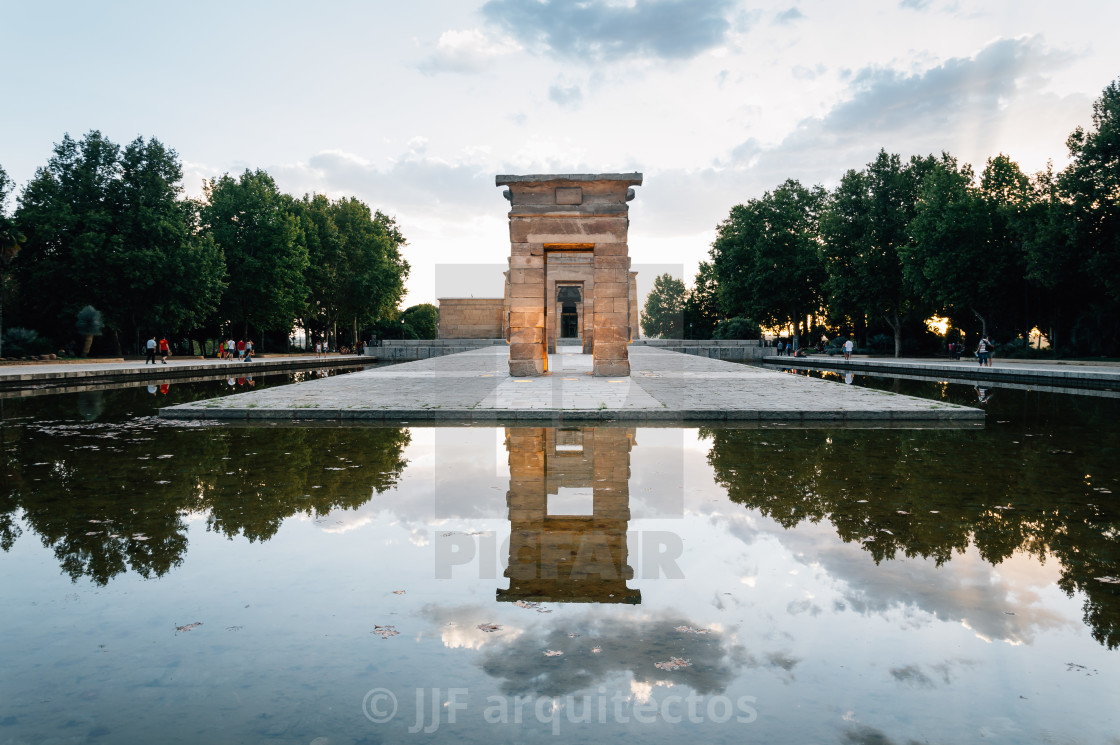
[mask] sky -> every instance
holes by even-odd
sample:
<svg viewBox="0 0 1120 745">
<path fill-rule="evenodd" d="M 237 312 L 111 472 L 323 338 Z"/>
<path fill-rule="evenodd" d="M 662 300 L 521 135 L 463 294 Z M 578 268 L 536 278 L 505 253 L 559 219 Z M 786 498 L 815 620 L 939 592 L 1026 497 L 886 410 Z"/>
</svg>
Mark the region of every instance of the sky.
<svg viewBox="0 0 1120 745">
<path fill-rule="evenodd" d="M 1120 3 L 1113 0 L 852 0 L 844 3 L 735 0 L 466 0 L 255 2 L 197 0 L 183 3 L 0 0 L 0 30 L 5 40 L 4 113 L 0 118 L 0 164 L 20 186 L 28 181 L 66 132 L 77 138 L 94 128 L 122 145 L 139 136 L 157 138 L 180 154 L 186 195 L 199 196 L 204 180 L 257 168 L 270 172 L 285 192 L 354 196 L 397 219 L 408 241 L 403 254 L 412 266 L 405 306 L 451 296 L 501 296 L 501 275 L 509 250 L 507 204 L 494 184 L 495 174 L 642 172 L 645 178 L 630 206 L 630 256 L 646 289 L 656 272 L 670 270 L 690 282 L 729 209 L 791 179 L 833 188 L 846 170 L 863 168 L 882 147 L 905 156 L 949 152 L 980 170 L 989 157 L 1006 152 L 1028 173 L 1069 162 L 1065 141 L 1076 126 L 1091 127 L 1092 103 L 1120 72 Z"/>
</svg>

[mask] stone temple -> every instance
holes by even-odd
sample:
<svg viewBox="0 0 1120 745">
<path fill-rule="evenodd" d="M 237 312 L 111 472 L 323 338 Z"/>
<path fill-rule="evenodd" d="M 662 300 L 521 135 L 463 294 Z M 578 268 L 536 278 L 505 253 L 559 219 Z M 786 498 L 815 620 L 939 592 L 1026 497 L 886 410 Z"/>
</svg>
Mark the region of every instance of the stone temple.
<svg viewBox="0 0 1120 745">
<path fill-rule="evenodd" d="M 504 197 L 510 202 L 509 223 L 511 248 L 503 298 L 440 298 L 440 338 L 503 338 L 509 342 L 509 372 L 516 377 L 537 376 L 547 372 L 548 355 L 559 346 L 578 346 L 593 357 L 592 370 L 596 376 L 629 376 L 627 344 L 638 335 L 639 312 L 635 272 L 631 272 L 628 251 L 628 205 L 643 177 L 640 173 L 497 175 L 496 186 L 505 186 Z"/>
</svg>

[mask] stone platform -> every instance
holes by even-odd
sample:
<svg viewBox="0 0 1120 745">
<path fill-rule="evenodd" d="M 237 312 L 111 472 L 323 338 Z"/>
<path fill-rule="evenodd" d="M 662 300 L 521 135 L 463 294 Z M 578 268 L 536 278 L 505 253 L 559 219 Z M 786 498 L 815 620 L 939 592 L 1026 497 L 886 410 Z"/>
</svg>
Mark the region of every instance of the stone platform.
<svg viewBox="0 0 1120 745">
<path fill-rule="evenodd" d="M 564 347 L 550 357 L 547 376 L 523 378 L 509 376 L 507 348 L 494 347 L 160 409 L 161 417 L 180 419 L 268 420 L 317 419 L 357 421 L 479 423 L 632 421 L 700 424 L 713 421 L 866 423 L 873 426 L 894 424 L 983 424 L 984 410 L 895 394 L 635 345 L 630 351 L 631 376 L 614 378 L 591 376 L 591 356 Z"/>
</svg>

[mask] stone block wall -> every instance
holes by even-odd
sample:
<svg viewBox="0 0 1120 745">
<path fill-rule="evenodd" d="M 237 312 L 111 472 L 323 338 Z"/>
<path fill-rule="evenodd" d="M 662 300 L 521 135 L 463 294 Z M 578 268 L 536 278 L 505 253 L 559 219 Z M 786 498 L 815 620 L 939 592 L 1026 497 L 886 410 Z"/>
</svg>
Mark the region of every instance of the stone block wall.
<svg viewBox="0 0 1120 745">
<path fill-rule="evenodd" d="M 503 298 L 439 298 L 439 325 L 438 334 L 440 339 L 487 339 L 504 338 L 503 326 L 505 319 L 505 311 Z"/>
</svg>

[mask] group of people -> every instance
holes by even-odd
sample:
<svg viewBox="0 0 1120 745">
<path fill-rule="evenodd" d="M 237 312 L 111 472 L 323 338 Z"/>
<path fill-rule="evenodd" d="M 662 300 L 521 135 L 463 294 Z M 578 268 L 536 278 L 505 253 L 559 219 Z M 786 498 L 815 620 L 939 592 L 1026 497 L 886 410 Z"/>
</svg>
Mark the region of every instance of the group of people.
<svg viewBox="0 0 1120 745">
<path fill-rule="evenodd" d="M 994 345 L 986 336 L 981 338 L 975 351 L 975 355 L 980 366 L 991 366 L 991 357 L 994 350 Z M 950 360 L 960 360 L 964 351 L 964 344 L 960 342 L 950 342 L 948 345 L 948 355 Z"/>
<path fill-rule="evenodd" d="M 157 342 L 154 334 L 146 343 L 146 359 L 145 364 L 155 364 L 155 357 L 157 348 L 161 356 L 161 360 L 163 364 L 167 364 L 167 360 L 171 353 L 169 343 L 166 338 L 162 338 Z"/>
<path fill-rule="evenodd" d="M 254 352 L 252 340 L 238 340 L 236 342 L 231 338 L 222 343 L 218 351 L 218 358 L 231 361 L 235 358 L 242 362 L 252 362 Z"/>
<path fill-rule="evenodd" d="M 777 356 L 793 356 L 795 352 L 793 345 L 789 342 L 783 342 L 779 340 L 776 344 L 776 348 Z"/>
</svg>

